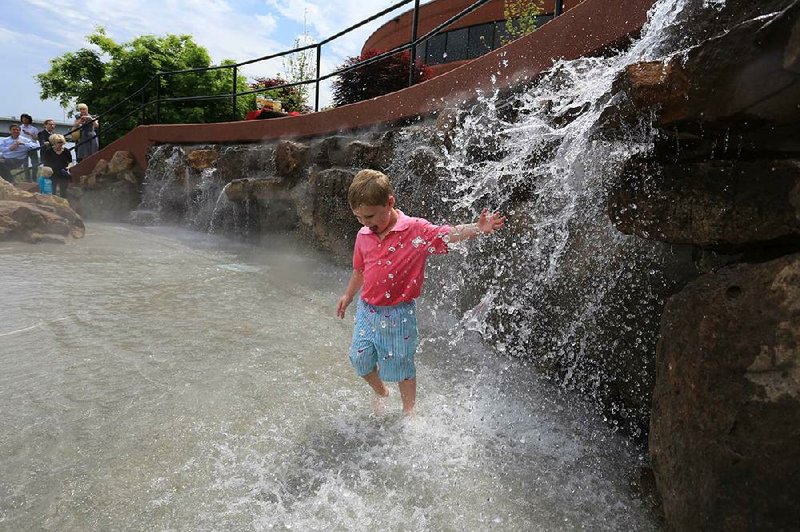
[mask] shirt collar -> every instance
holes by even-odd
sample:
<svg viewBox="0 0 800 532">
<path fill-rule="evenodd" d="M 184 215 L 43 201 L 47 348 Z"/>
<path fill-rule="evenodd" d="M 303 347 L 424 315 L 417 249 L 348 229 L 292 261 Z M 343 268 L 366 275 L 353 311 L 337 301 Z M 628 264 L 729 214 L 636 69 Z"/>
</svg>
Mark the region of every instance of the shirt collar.
<svg viewBox="0 0 800 532">
<path fill-rule="evenodd" d="M 397 231 L 402 231 L 406 230 L 409 226 L 411 222 L 411 218 L 407 216 L 401 211 L 398 209 L 394 209 L 397 213 L 397 219 L 395 224 L 389 233 Z M 375 234 L 367 227 L 362 227 L 359 231 L 360 234 Z"/>
</svg>

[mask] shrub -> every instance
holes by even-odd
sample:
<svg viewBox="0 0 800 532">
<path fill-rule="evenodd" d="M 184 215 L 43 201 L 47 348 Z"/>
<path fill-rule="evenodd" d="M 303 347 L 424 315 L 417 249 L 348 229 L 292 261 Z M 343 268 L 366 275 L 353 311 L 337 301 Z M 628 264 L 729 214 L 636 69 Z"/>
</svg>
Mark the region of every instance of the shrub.
<svg viewBox="0 0 800 532">
<path fill-rule="evenodd" d="M 284 112 L 298 112 L 305 113 L 310 112 L 310 108 L 306 102 L 306 91 L 302 90 L 302 86 L 297 86 L 274 89 L 268 89 L 272 87 L 285 84 L 289 82 L 279 77 L 270 78 L 260 77 L 256 77 L 251 85 L 251 89 L 265 88 L 263 94 L 267 97 L 273 100 L 280 101 Z"/>
<path fill-rule="evenodd" d="M 409 79 L 410 57 L 410 51 L 404 51 L 388 57 L 382 60 L 338 75 L 333 82 L 333 102 L 335 106 L 345 105 L 387 94 L 407 87 Z M 340 68 L 344 68 L 379 55 L 381 51 L 370 49 L 358 56 L 348 58 Z M 423 81 L 431 77 L 431 70 L 421 60 L 415 60 L 415 82 Z"/>
</svg>

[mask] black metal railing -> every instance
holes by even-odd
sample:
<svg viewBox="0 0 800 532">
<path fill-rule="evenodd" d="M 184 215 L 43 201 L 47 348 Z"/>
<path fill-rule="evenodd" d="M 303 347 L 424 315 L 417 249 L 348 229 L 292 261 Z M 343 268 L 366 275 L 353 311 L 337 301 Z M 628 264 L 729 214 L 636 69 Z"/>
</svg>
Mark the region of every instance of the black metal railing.
<svg viewBox="0 0 800 532">
<path fill-rule="evenodd" d="M 335 76 L 369 65 L 406 50 L 410 50 L 411 56 L 409 75 L 409 86 L 415 82 L 416 47 L 492 0 L 477 0 L 456 14 L 423 35 L 418 37 L 420 0 L 402 0 L 381 11 L 317 43 L 310 44 L 234 64 L 160 72 L 156 73 L 141 87 L 99 115 L 93 117 L 93 121 L 98 121 L 114 112 L 123 105 L 139 98 L 138 104 L 130 111 L 110 124 L 104 124 L 98 128 L 98 136 L 114 130 L 134 115 L 139 114 L 141 123 L 147 123 L 147 110 L 154 107 L 154 123 L 161 123 L 161 110 L 164 103 L 194 102 L 231 99 L 231 120 L 238 120 L 237 102 L 239 97 L 280 89 L 286 89 L 303 85 L 315 84 L 314 97 L 314 110 L 319 112 L 320 83 Z M 415 3 L 412 12 L 412 28 L 409 42 L 367 59 L 323 75 L 321 71 L 322 47 L 343 36 L 411 2 Z M 308 51 L 315 50 L 315 77 L 310 79 L 244 91 L 238 91 L 239 71 L 241 67 L 290 55 Z M 212 95 L 161 97 L 161 81 L 177 75 L 213 71 L 223 69 L 232 69 L 232 92 Z M 563 13 L 563 0 L 556 0 L 554 12 L 555 17 Z M 145 97 L 152 84 L 156 98 L 149 100 Z M 92 139 L 82 139 L 76 142 L 76 148 Z M 74 128 L 68 135 L 81 128 Z"/>
</svg>

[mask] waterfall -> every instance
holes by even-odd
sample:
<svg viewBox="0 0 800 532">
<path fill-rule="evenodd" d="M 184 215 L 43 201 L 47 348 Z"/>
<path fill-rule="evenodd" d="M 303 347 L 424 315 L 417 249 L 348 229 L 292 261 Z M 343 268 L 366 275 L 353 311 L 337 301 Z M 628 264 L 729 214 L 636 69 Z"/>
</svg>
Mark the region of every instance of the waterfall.
<svg viewBox="0 0 800 532">
<path fill-rule="evenodd" d="M 652 116 L 645 116 L 613 137 L 603 133 L 603 112 L 618 103 L 613 86 L 618 76 L 629 64 L 657 60 L 682 52 L 693 43 L 685 28 L 687 7 L 717 11 L 721 2 L 706 3 L 701 7 L 685 0 L 663 0 L 653 5 L 641 37 L 626 50 L 615 55 L 556 62 L 551 70 L 528 88 L 510 95 L 492 94 L 459 111 L 453 138 L 438 169 L 443 205 L 438 208 L 416 194 L 418 183 L 405 161 L 397 161 L 391 171 L 398 179 L 399 205 L 413 212 L 433 213 L 434 221 L 458 223 L 475 220 L 483 207 L 509 215 L 509 226 L 499 235 L 456 246 L 464 261 L 432 261 L 431 275 L 435 288 L 429 295 L 435 310 L 464 317 L 449 335 L 457 343 L 471 330 L 488 339 L 498 352 L 523 358 L 555 375 L 559 384 L 597 398 L 614 424 L 618 422 L 637 433 L 646 424 L 659 320 L 665 297 L 676 288 L 674 271 L 692 267 L 685 250 L 625 236 L 613 226 L 606 212 L 606 200 L 624 166 L 635 156 L 650 152 L 656 134 Z M 417 134 L 405 135 L 397 152 L 408 153 L 424 145 Z"/>
</svg>

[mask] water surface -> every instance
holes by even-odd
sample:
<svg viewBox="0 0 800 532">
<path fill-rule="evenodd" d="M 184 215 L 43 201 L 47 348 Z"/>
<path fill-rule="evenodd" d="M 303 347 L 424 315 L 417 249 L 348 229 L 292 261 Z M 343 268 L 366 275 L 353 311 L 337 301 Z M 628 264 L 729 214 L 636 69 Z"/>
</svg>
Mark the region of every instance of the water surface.
<svg viewBox="0 0 800 532">
<path fill-rule="evenodd" d="M 345 356 L 352 328 L 352 308 L 343 322 L 334 316 L 335 304 L 350 274 L 288 237 L 272 237 L 255 246 L 177 229 L 88 224 L 86 238 L 67 246 L 2 243 L 0 252 L 0 530 L 371 530 L 650 530 L 659 526 L 628 484 L 640 462 L 639 451 L 602 424 L 576 397 L 565 396 L 543 383 L 525 365 L 488 353 L 469 333 L 453 346 L 441 332 L 458 321 L 426 313 L 424 297 L 420 303 L 423 334 L 429 336 L 418 354 L 418 417 L 404 420 L 395 387 L 384 417 L 371 415 L 368 387 L 353 375 Z"/>
</svg>

